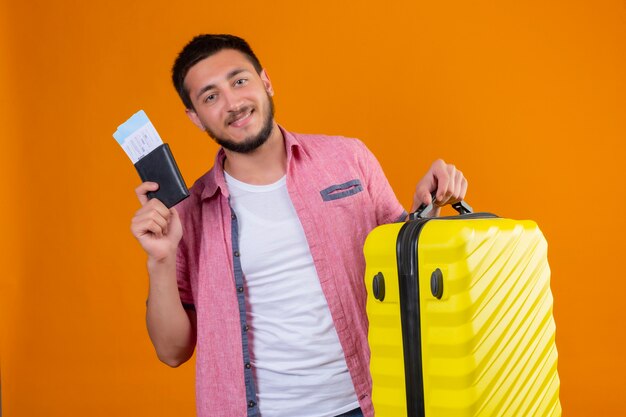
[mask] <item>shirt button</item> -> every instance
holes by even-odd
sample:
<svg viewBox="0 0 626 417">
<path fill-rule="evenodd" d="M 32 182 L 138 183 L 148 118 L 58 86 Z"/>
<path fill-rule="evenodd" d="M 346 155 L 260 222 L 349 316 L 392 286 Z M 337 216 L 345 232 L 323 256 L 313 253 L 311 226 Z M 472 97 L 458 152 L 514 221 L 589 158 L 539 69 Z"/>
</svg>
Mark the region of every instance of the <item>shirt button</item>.
<svg viewBox="0 0 626 417">
<path fill-rule="evenodd" d="M 244 287 L 238 287 L 237 290 L 238 292 L 242 293 L 244 291 Z"/>
<path fill-rule="evenodd" d="M 231 214 L 231 219 L 236 219 L 236 215 L 235 214 Z"/>
<path fill-rule="evenodd" d="M 249 362 L 245 364 L 245 368 L 247 369 L 251 369 L 251 365 Z"/>
<path fill-rule="evenodd" d="M 244 327 L 244 331 L 247 332 L 249 329 L 249 325 L 245 325 Z"/>
<path fill-rule="evenodd" d="M 248 406 L 250 408 L 254 407 L 257 404 L 253 401 L 249 401 Z"/>
<path fill-rule="evenodd" d="M 235 257 L 239 257 L 240 255 L 238 251 L 235 251 L 234 254 Z"/>
</svg>

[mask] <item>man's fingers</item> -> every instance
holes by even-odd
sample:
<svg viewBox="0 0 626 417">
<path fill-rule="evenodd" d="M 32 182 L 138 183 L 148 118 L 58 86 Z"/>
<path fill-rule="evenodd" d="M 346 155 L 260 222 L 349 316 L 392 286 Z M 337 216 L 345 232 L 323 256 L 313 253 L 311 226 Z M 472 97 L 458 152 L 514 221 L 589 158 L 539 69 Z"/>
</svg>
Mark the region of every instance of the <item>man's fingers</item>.
<svg viewBox="0 0 626 417">
<path fill-rule="evenodd" d="M 445 204 L 449 198 L 449 189 L 453 178 L 451 178 L 449 167 L 445 163 L 442 159 L 435 162 L 437 164 L 434 168 L 434 175 L 436 179 L 436 197 L 435 201 L 436 205 L 441 206 L 445 205 Z"/>
<path fill-rule="evenodd" d="M 142 216 L 133 218 L 131 225 L 131 229 L 134 235 L 138 238 L 148 233 L 152 233 L 157 235 L 162 234 L 163 228 L 168 222 L 159 215 L 156 216 Z"/>
<path fill-rule="evenodd" d="M 449 204 L 453 204 L 463 199 L 466 193 L 468 184 L 462 172 L 456 168 L 453 164 L 448 164 L 444 161 L 440 159 L 433 163 L 431 170 L 434 180 L 433 188 L 436 192 L 435 205 L 442 206 Z"/>
<path fill-rule="evenodd" d="M 458 171 L 454 165 L 448 165 L 447 169 L 448 173 L 449 181 L 447 189 L 445 191 L 443 204 L 450 204 L 454 203 L 457 198 L 459 190 L 458 183 L 460 171 Z"/>
<path fill-rule="evenodd" d="M 169 216 L 170 214 L 169 222 L 176 222 L 176 221 L 180 222 L 180 218 L 178 213 L 176 209 L 173 207 L 169 209 Z"/>
<path fill-rule="evenodd" d="M 165 234 L 167 234 L 168 224 L 171 214 L 171 212 L 159 201 L 155 199 L 152 199 L 141 208 L 137 212 L 131 223 L 131 229 L 134 235 L 138 238 L 148 233 L 152 233 L 157 237 L 161 237 Z"/>
<path fill-rule="evenodd" d="M 157 212 L 159 214 L 166 219 L 169 219 L 170 215 L 170 210 L 159 200 L 155 198 L 153 198 L 148 201 L 144 206 L 147 211 L 148 212 L 153 210 Z"/>
<path fill-rule="evenodd" d="M 160 225 L 156 219 L 149 219 L 144 225 L 143 229 L 145 232 L 149 232 L 153 234 L 154 236 L 158 238 L 162 237 L 164 233 L 163 226 Z"/>
<path fill-rule="evenodd" d="M 432 193 L 428 191 L 426 191 L 423 195 L 422 199 L 421 200 L 423 204 L 428 205 L 432 203 L 434 203 L 433 200 Z"/>
<path fill-rule="evenodd" d="M 466 195 L 468 186 L 468 183 L 467 179 L 463 176 L 461 183 L 461 189 L 459 197 L 459 201 L 464 199 Z"/>
<path fill-rule="evenodd" d="M 464 198 L 463 185 L 466 182 L 462 172 L 461 171 L 457 171 L 456 182 L 455 180 L 454 201 L 451 203 L 455 203 L 462 200 Z"/>
<path fill-rule="evenodd" d="M 142 206 L 146 204 L 149 200 L 147 193 L 151 191 L 157 191 L 159 187 L 158 183 L 152 182 L 144 182 L 135 189 L 135 192 Z"/>
<path fill-rule="evenodd" d="M 414 198 L 414 206 L 411 210 L 416 210 L 421 203 L 428 204 L 432 202 L 432 192 L 435 196 L 434 206 L 441 207 L 448 204 L 453 204 L 461 200 L 465 197 L 468 187 L 468 183 L 462 172 L 453 165 L 447 163 L 441 159 L 437 159 L 431 166 L 428 172 L 420 181 L 416 187 Z"/>
<path fill-rule="evenodd" d="M 168 223 L 168 218 L 167 218 L 163 216 L 159 213 L 158 213 L 153 216 L 149 219 L 151 220 L 159 227 L 160 227 L 164 232 L 167 227 Z"/>
</svg>

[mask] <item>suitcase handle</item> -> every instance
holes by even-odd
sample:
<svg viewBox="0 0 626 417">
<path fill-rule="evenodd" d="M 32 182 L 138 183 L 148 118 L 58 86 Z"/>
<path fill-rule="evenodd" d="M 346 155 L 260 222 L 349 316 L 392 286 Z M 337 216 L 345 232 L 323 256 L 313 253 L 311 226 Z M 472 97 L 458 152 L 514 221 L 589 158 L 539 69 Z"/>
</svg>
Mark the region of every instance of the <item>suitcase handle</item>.
<svg viewBox="0 0 626 417">
<path fill-rule="evenodd" d="M 432 199 L 431 203 L 427 204 L 422 203 L 414 212 L 409 214 L 409 220 L 414 220 L 423 218 L 429 213 L 433 210 L 436 197 L 436 193 L 434 190 L 431 194 Z M 460 215 L 473 213 L 473 208 L 463 200 L 452 205 L 452 206 Z"/>
</svg>

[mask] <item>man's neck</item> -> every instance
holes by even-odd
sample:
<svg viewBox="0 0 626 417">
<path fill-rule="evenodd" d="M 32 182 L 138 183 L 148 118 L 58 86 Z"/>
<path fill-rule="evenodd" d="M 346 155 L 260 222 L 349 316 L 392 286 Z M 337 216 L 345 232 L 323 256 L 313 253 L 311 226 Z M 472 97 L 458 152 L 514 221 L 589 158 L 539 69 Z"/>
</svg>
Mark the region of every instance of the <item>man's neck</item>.
<svg viewBox="0 0 626 417">
<path fill-rule="evenodd" d="M 284 138 L 281 131 L 275 122 L 271 135 L 265 143 L 257 149 L 250 153 L 244 154 L 230 151 L 225 149 L 226 159 L 224 163 L 224 170 L 230 175 L 238 180 L 248 184 L 259 185 L 271 184 L 277 181 L 286 174 L 286 168 L 287 156 L 284 142 Z"/>
</svg>

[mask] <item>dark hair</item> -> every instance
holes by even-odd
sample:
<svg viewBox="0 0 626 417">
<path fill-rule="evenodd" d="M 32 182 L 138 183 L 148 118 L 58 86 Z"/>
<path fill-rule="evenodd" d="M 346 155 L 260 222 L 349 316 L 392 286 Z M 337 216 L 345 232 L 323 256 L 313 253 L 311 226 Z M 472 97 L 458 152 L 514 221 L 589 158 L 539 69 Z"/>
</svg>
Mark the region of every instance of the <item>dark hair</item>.
<svg viewBox="0 0 626 417">
<path fill-rule="evenodd" d="M 193 105 L 190 99 L 189 94 L 184 85 L 184 80 L 189 70 L 200 61 L 217 53 L 225 49 L 231 49 L 236 50 L 244 54 L 254 67 L 259 74 L 263 69 L 260 62 L 246 41 L 239 37 L 227 34 L 203 34 L 195 37 L 185 46 L 179 54 L 172 68 L 172 79 L 174 86 L 186 108 L 193 109 Z"/>
</svg>

